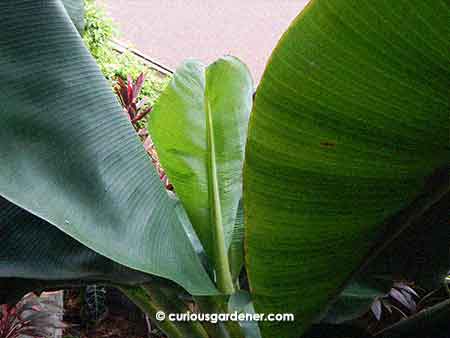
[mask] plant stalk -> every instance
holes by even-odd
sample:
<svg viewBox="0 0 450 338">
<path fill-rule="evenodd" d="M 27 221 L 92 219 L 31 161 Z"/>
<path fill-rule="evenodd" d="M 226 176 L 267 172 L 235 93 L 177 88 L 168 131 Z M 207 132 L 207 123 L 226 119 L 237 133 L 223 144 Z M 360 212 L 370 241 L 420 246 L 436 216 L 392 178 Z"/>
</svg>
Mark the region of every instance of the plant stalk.
<svg viewBox="0 0 450 338">
<path fill-rule="evenodd" d="M 141 286 L 146 291 L 148 295 L 156 304 L 160 305 L 161 309 L 165 312 L 167 316 L 172 313 L 185 313 L 192 312 L 184 302 L 179 298 L 181 289 L 177 286 L 169 286 L 164 284 L 152 283 L 147 283 Z M 176 324 L 185 338 L 202 338 L 209 337 L 202 323 L 195 321 L 187 321 L 185 322 L 176 322 Z"/>
<path fill-rule="evenodd" d="M 232 294 L 234 290 L 229 261 L 225 244 L 225 240 L 220 199 L 219 181 L 216 164 L 216 150 L 215 146 L 213 126 L 211 108 L 209 102 L 207 102 L 206 111 L 207 138 L 209 147 L 209 167 L 211 182 L 209 185 L 209 191 L 211 206 L 211 216 L 213 223 L 213 234 L 214 256 L 213 258 L 216 275 L 216 281 L 218 290 L 224 294 Z"/>
<path fill-rule="evenodd" d="M 217 324 L 209 323 L 204 324 L 205 328 L 210 336 L 216 338 L 244 338 L 240 325 L 236 322 L 232 321 L 226 322 L 218 322 Z M 199 307 L 201 313 L 227 313 L 228 309 L 226 303 L 226 297 L 222 296 L 198 296 L 193 298 Z"/>
<path fill-rule="evenodd" d="M 168 297 L 167 290 L 162 290 L 160 286 L 155 286 L 148 284 L 136 287 L 124 286 L 116 286 L 145 313 L 149 316 L 158 327 L 170 338 L 210 338 L 200 322 L 195 322 L 186 321 L 182 322 L 176 322 L 168 320 L 167 316 L 172 313 L 185 313 L 189 311 L 186 305 L 179 299 L 177 295 L 170 295 L 170 298 Z M 161 311 L 165 313 L 166 317 L 163 321 L 157 319 L 157 313 Z"/>
</svg>

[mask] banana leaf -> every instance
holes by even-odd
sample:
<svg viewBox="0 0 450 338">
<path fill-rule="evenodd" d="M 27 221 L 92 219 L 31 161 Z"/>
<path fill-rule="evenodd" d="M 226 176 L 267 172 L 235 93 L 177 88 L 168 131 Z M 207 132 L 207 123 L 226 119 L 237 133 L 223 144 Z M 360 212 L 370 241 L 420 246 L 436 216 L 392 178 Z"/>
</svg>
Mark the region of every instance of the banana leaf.
<svg viewBox="0 0 450 338">
<path fill-rule="evenodd" d="M 260 323 L 263 337 L 299 337 L 340 293 L 350 279 L 363 269 L 386 247 L 397 232 L 402 232 L 420 217 L 448 191 L 448 181 L 435 179 L 449 164 L 448 127 L 450 67 L 448 60 L 450 47 L 449 30 L 450 4 L 442 1 L 390 1 L 312 0 L 283 36 L 272 54 L 258 89 L 250 121 L 244 173 L 244 202 L 246 233 L 246 259 L 253 301 L 257 312 L 287 312 L 296 314 L 296 322 Z"/>
<path fill-rule="evenodd" d="M 86 49 L 60 0 L 38 1 L 8 0 L 0 2 L 0 72 L 2 80 L 0 97 L 0 195 L 12 203 L 56 227 L 92 250 L 128 268 L 173 280 L 195 295 L 217 294 L 217 290 L 203 266 L 176 212 L 177 203 L 169 197 L 136 134 L 113 94 L 110 85 L 104 78 L 94 60 Z M 20 277 L 23 272 L 11 270 L 10 278 Z M 20 233 L 28 232 L 26 224 L 18 224 Z"/>
<path fill-rule="evenodd" d="M 82 34 L 84 30 L 84 12 L 85 14 L 84 7 L 84 0 L 62 0 L 62 2 L 68 14 L 79 33 Z"/>
<path fill-rule="evenodd" d="M 251 76 L 246 66 L 234 57 L 226 56 L 207 66 L 198 61 L 192 60 L 185 61 L 176 71 L 171 81 L 154 106 L 149 124 L 150 133 L 156 146 L 161 163 L 174 186 L 177 195 L 181 200 L 207 254 L 215 267 L 219 287 L 223 292 L 230 293 L 232 289 L 229 267 L 228 254 L 236 221 L 238 205 L 242 195 L 242 171 L 248 119 L 251 108 L 253 88 Z"/>
</svg>

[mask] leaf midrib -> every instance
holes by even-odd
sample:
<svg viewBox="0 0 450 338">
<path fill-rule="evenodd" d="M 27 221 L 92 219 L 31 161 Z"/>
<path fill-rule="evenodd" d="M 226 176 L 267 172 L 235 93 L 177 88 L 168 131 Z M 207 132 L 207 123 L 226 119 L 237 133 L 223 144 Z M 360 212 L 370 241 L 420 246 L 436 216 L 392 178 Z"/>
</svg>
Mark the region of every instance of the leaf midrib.
<svg viewBox="0 0 450 338">
<path fill-rule="evenodd" d="M 214 265 L 216 272 L 216 277 L 218 289 L 225 294 L 229 294 L 234 291 L 229 264 L 227 252 L 225 245 L 224 229 L 222 219 L 222 212 L 220 200 L 219 181 L 217 167 L 216 151 L 211 106 L 206 93 L 205 94 L 206 131 L 207 140 L 208 174 L 208 188 L 210 204 L 210 220 L 215 223 L 212 225 L 213 229 L 213 241 Z"/>
</svg>

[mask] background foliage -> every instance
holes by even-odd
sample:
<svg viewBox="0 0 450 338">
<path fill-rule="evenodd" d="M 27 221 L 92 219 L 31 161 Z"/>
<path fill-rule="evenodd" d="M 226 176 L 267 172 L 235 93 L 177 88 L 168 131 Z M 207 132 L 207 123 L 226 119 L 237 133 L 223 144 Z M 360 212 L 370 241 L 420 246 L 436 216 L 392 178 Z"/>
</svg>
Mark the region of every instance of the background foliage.
<svg viewBox="0 0 450 338">
<path fill-rule="evenodd" d="M 111 41 L 120 35 L 119 31 L 112 21 L 106 14 L 103 8 L 96 4 L 95 0 L 85 0 L 85 27 L 83 35 L 83 39 L 87 47 L 96 61 L 105 77 L 113 83 L 119 77 L 126 81 L 128 74 L 135 80 L 141 72 L 145 73 L 146 79 L 141 91 L 140 98 L 145 97 L 149 98 L 148 104 L 153 104 L 156 99 L 161 93 L 167 84 L 170 78 L 150 68 L 141 62 L 135 55 L 128 51 L 124 53 L 120 53 L 114 50 Z"/>
</svg>

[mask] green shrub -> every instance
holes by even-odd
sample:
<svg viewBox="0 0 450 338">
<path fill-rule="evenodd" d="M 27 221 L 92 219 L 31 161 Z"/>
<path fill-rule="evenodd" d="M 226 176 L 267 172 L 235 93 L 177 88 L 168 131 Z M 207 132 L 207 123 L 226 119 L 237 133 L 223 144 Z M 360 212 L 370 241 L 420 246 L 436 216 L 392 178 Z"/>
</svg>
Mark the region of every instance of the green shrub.
<svg viewBox="0 0 450 338">
<path fill-rule="evenodd" d="M 127 51 L 124 53 L 120 53 L 114 50 L 110 40 L 116 36 L 118 32 L 110 18 L 108 18 L 103 9 L 98 6 L 93 0 L 85 0 L 85 27 L 83 39 L 87 47 L 96 61 L 105 77 L 114 84 L 118 76 L 125 80 L 127 79 L 127 75 L 131 75 L 135 79 L 141 73 L 146 74 L 146 80 L 141 91 L 141 98 L 145 96 L 149 98 L 149 104 L 153 103 L 168 83 L 169 77 L 161 74 L 155 70 L 150 68 L 143 63 L 133 54 Z"/>
<path fill-rule="evenodd" d="M 102 10 L 97 6 L 93 0 L 85 0 L 85 28 L 83 36 L 84 42 L 94 58 L 96 59 L 103 73 L 105 73 L 105 69 L 104 66 L 110 63 L 114 58 L 113 51 L 110 45 L 110 40 L 114 35 L 114 29 L 112 20 L 108 18 Z"/>
</svg>

